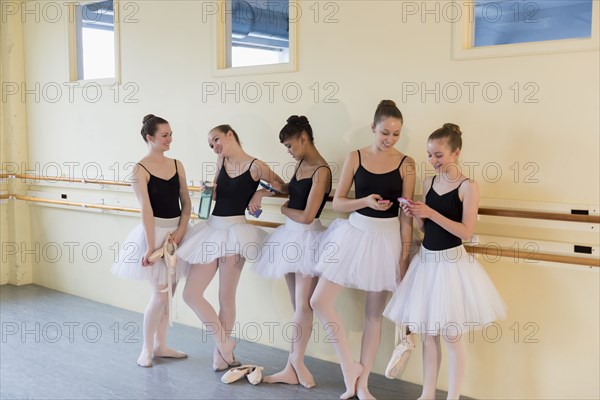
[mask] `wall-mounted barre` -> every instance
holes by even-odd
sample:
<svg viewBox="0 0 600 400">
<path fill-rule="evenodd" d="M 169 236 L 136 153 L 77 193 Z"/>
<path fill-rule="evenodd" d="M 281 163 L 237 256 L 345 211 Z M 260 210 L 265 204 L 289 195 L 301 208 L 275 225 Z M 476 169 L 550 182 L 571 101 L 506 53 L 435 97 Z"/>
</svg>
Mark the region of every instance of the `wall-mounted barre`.
<svg viewBox="0 0 600 400">
<path fill-rule="evenodd" d="M 482 207 L 477 212 L 482 215 L 530 219 L 539 219 L 548 220 L 600 224 L 600 215 L 585 215 L 522 210 Z M 131 186 L 125 182 L 120 181 L 81 179 L 58 177 L 41 176 L 25 174 L 0 174 L 0 178 L 16 178 L 41 181 L 45 180 L 50 182 L 55 181 L 77 183 L 88 183 L 104 185 Z M 200 192 L 200 186 L 188 186 L 189 192 Z M 275 198 L 287 198 L 287 195 L 274 195 Z M 332 203 L 333 197 L 329 196 L 328 201 Z"/>
<path fill-rule="evenodd" d="M 478 246 L 464 245 L 468 252 L 485 255 L 492 257 L 511 257 L 516 259 L 521 258 L 533 261 L 545 261 L 577 265 L 596 267 L 600 267 L 600 258 L 590 258 L 535 252 L 528 253 L 523 251 L 516 251 L 513 249 L 494 246 Z M 28 196 L 10 195 L 4 195 L 8 198 L 13 198 L 18 200 L 67 206 L 104 210 L 140 213 L 139 209 L 96 204 L 91 204 L 58 200 L 40 198 Z M 275 228 L 281 225 L 280 223 L 257 221 L 248 221 L 250 224 L 262 227 Z M 198 216 L 192 215 L 193 219 Z"/>
</svg>

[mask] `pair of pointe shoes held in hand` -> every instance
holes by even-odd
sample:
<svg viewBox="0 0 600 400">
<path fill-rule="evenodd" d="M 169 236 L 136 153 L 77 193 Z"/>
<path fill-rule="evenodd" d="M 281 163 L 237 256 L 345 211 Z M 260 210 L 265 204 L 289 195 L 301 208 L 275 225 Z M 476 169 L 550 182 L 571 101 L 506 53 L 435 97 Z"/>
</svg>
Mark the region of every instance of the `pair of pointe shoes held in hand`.
<svg viewBox="0 0 600 400">
<path fill-rule="evenodd" d="M 152 263 L 164 258 L 166 265 L 170 268 L 175 268 L 177 261 L 177 257 L 175 253 L 177 249 L 177 244 L 173 240 L 172 234 L 169 234 L 165 240 L 163 246 L 155 251 L 148 257 L 148 261 Z"/>
<path fill-rule="evenodd" d="M 235 382 L 246 376 L 248 381 L 253 385 L 256 385 L 262 381 L 262 373 L 263 367 L 254 365 L 243 365 L 238 367 L 233 368 L 226 372 L 221 378 L 221 382 L 228 384 Z"/>
</svg>

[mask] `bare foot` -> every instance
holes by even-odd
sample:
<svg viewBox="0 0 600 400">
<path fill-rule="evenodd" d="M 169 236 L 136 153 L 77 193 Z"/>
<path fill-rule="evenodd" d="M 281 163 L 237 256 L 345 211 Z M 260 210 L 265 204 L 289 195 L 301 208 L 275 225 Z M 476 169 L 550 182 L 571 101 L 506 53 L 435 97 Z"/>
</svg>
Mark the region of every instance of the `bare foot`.
<svg viewBox="0 0 600 400">
<path fill-rule="evenodd" d="M 294 370 L 298 380 L 303 386 L 307 388 L 311 388 L 315 386 L 314 378 L 306 366 L 303 361 L 297 362 L 292 361 L 291 364 Z M 289 364 L 291 362 L 288 362 L 288 366 Z"/>
<path fill-rule="evenodd" d="M 269 383 L 282 383 L 294 385 L 297 385 L 299 382 L 293 367 L 288 360 L 286 367 L 281 371 L 277 373 L 263 378 L 262 382 Z"/>
<path fill-rule="evenodd" d="M 361 400 L 376 400 L 374 396 L 370 393 L 367 387 L 357 387 L 357 394 L 356 392 L 357 397 Z"/>
<path fill-rule="evenodd" d="M 363 372 L 357 381 L 356 388 L 357 389 L 356 396 L 361 400 L 375 400 L 375 398 L 370 392 L 368 388 L 368 383 L 370 372 L 363 370 Z"/>
<path fill-rule="evenodd" d="M 218 351 L 223 359 L 226 361 L 229 367 L 237 367 L 241 365 L 241 363 L 235 359 L 233 352 L 236 346 L 235 341 L 230 338 L 225 342 L 221 344 L 222 346 Z"/>
<path fill-rule="evenodd" d="M 143 349 L 137 361 L 138 366 L 147 368 L 152 367 L 152 357 L 150 353 L 145 349 Z"/>
<path fill-rule="evenodd" d="M 187 354 L 168 347 L 164 347 L 162 348 L 155 348 L 154 351 L 154 357 L 161 358 L 187 358 L 188 356 Z"/>
<path fill-rule="evenodd" d="M 356 392 L 356 384 L 358 379 L 362 373 L 363 368 L 362 365 L 354 361 L 351 366 L 347 370 L 341 369 L 344 377 L 344 381 L 346 388 L 346 392 L 340 395 L 340 399 L 344 400 L 349 399 L 355 396 Z"/>
<path fill-rule="evenodd" d="M 222 371 L 223 371 L 229 368 L 229 367 L 228 363 L 224 360 L 219 351 L 217 347 L 215 347 L 213 353 L 213 370 L 217 372 Z"/>
</svg>

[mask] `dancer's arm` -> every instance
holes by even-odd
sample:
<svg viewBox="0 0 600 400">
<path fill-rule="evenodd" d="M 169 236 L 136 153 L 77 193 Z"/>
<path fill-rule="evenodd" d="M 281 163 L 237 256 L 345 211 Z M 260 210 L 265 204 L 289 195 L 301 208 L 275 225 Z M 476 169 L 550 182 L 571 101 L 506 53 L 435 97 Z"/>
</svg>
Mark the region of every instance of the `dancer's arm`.
<svg viewBox="0 0 600 400">
<path fill-rule="evenodd" d="M 181 241 L 186 232 L 191 214 L 191 202 L 187 184 L 185 170 L 182 163 L 176 160 L 180 185 L 179 196 L 182 208 L 178 229 L 173 233 L 173 241 L 178 245 Z"/>
<path fill-rule="evenodd" d="M 412 242 L 413 222 L 413 218 L 409 216 L 405 213 L 401 211 L 400 216 L 400 231 L 402 250 L 401 254 L 399 279 L 401 280 L 405 276 L 410 260 L 410 253 Z M 407 157 L 400 169 L 400 173 L 402 178 L 402 197 L 409 199 L 413 199 L 414 195 L 416 175 L 415 165 L 414 161 L 411 157 Z"/>
<path fill-rule="evenodd" d="M 134 178 L 131 185 L 141 207 L 142 220 L 146 241 L 147 250 L 142 260 L 142 266 L 148 266 L 153 264 L 148 262 L 148 258 L 155 250 L 154 245 L 155 241 L 154 234 L 154 223 L 153 212 L 148 193 L 147 186 L 150 175 L 145 169 L 136 164 L 134 174 Z"/>
<path fill-rule="evenodd" d="M 325 195 L 331 186 L 331 172 L 329 168 L 325 168 L 323 167 L 316 170 L 312 178 L 312 186 L 310 191 L 305 209 L 303 210 L 292 209 L 287 206 L 287 201 L 281 208 L 281 213 L 298 223 L 308 224 L 312 223 L 316 216 L 321 205 Z"/>
</svg>

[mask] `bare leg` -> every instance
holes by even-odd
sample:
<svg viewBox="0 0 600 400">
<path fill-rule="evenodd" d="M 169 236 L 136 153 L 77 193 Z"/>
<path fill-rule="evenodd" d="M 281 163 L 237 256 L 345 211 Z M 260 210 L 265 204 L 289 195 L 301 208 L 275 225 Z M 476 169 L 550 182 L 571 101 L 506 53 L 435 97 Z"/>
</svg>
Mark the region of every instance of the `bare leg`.
<svg viewBox="0 0 600 400">
<path fill-rule="evenodd" d="M 314 378 L 304 363 L 304 355 L 309 342 L 312 330 L 313 314 L 309 301 L 317 283 L 318 278 L 308 277 L 304 277 L 300 274 L 295 274 L 295 287 L 294 291 L 295 295 L 295 310 L 293 322 L 296 329 L 292 340 L 290 354 L 287 365 L 284 370 L 273 375 L 264 378 L 263 381 L 269 383 L 278 383 L 297 384 L 300 382 L 305 387 L 310 388 L 315 386 Z M 286 274 L 286 281 L 290 281 L 293 279 L 288 279 Z"/>
<path fill-rule="evenodd" d="M 219 270 L 219 312 L 218 317 L 227 338 L 230 338 L 234 328 L 236 316 L 236 294 L 238 285 L 245 259 L 239 255 L 235 255 L 219 259 L 218 272 Z M 229 360 L 236 361 L 232 353 L 232 358 L 228 360 L 228 364 L 237 364 Z"/>
<path fill-rule="evenodd" d="M 296 276 L 296 305 L 293 322 L 297 329 L 297 338 L 292 344 L 292 350 L 290 356 L 290 361 L 298 377 L 298 379 L 303 386 L 310 388 L 315 386 L 314 378 L 304 363 L 304 356 L 311 336 L 313 324 L 313 311 L 310 305 L 310 299 L 318 282 L 318 278 L 309 277 L 305 277 L 297 273 Z"/>
<path fill-rule="evenodd" d="M 293 273 L 289 273 L 285 275 L 285 279 L 288 289 L 293 310 L 295 311 L 296 309 L 296 300 L 295 296 L 296 288 L 296 274 Z"/>
<path fill-rule="evenodd" d="M 426 400 L 435 399 L 435 394 L 440 365 L 441 363 L 441 344 L 439 340 L 439 336 L 425 335 L 425 340 L 423 344 L 423 386 L 422 393 L 419 399 L 422 400 Z"/>
<path fill-rule="evenodd" d="M 348 343 L 342 321 L 334 306 L 335 300 L 339 294 L 343 287 L 321 278 L 318 283 L 310 302 L 312 307 L 319 318 L 325 329 L 328 333 L 327 337 L 332 341 L 340 362 L 346 388 L 346 392 L 341 395 L 339 399 L 349 399 L 355 395 L 357 381 L 362 372 L 362 365 L 353 360 Z"/>
<path fill-rule="evenodd" d="M 261 382 L 268 383 L 279 383 L 290 384 L 295 385 L 299 383 L 298 378 L 290 360 L 291 357 L 288 357 L 288 360 L 284 369 L 281 371 L 269 376 L 265 376 Z M 294 273 L 290 273 L 285 275 L 286 284 L 287 284 L 293 309 L 296 311 L 296 302 L 295 298 L 296 290 L 296 277 Z M 294 343 L 291 343 L 290 356 L 294 349 Z"/>
<path fill-rule="evenodd" d="M 461 387 L 464 375 L 466 357 L 464 343 L 460 338 L 454 337 L 445 338 L 448 350 L 449 366 L 449 382 L 447 398 L 449 400 L 458 400 L 460 396 Z"/>
<path fill-rule="evenodd" d="M 362 338 L 360 363 L 364 366 L 362 373 L 357 383 L 357 394 L 360 400 L 369 399 L 375 399 L 368 389 L 368 380 L 377 352 L 380 343 L 381 333 L 382 315 L 388 298 L 389 292 L 366 292 L 365 319 L 365 326 Z"/>
<path fill-rule="evenodd" d="M 169 324 L 169 309 L 168 302 L 164 310 L 158 329 L 155 334 L 154 343 L 154 349 L 153 351 L 154 357 L 177 358 L 186 358 L 187 354 L 168 347 L 166 337 L 167 339 L 167 332 Z M 176 290 L 177 284 L 172 284 L 172 292 L 174 296 Z"/>
<path fill-rule="evenodd" d="M 160 325 L 162 317 L 167 307 L 168 301 L 167 293 L 160 293 L 167 285 L 159 285 L 152 282 L 152 296 L 144 312 L 143 327 L 143 345 L 141 353 L 137 361 L 137 364 L 142 367 L 152 367 L 152 358 L 154 346 L 154 339 Z"/>
<path fill-rule="evenodd" d="M 183 299 L 192 309 L 204 324 L 205 328 L 213 337 L 219 352 L 228 363 L 233 361 L 233 351 L 236 343 L 228 337 L 213 307 L 204 297 L 204 292 L 216 274 L 217 266 L 217 260 L 207 264 L 196 264 L 191 267 L 187 279 L 183 294 Z M 219 365 L 214 365 L 215 369 Z"/>
</svg>

